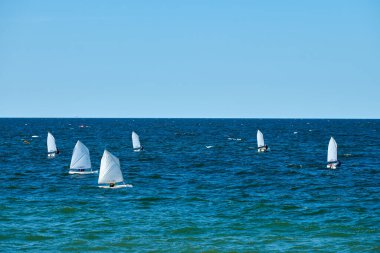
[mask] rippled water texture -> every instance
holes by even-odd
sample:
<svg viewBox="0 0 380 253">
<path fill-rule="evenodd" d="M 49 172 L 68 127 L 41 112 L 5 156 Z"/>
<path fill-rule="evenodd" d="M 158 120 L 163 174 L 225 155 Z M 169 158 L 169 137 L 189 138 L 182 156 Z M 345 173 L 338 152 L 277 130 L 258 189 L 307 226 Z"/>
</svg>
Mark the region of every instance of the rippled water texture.
<svg viewBox="0 0 380 253">
<path fill-rule="evenodd" d="M 142 252 L 147 251 L 170 252 L 279 252 L 380 252 L 380 120 L 326 120 L 160 119 L 0 119 L 0 252 L 20 251 L 35 252 L 57 251 L 94 252 Z M 135 187 L 115 190 L 99 189 L 97 185 L 97 175 L 68 175 L 68 168 L 75 143 L 79 139 L 90 149 L 93 168 L 99 169 L 102 152 L 106 148 L 120 159 L 125 181 Z M 338 153 L 343 166 L 335 170 L 326 169 L 326 152 L 330 136 L 334 136 L 339 147 Z M 61 155 L 54 159 L 46 159 L 46 135 L 48 130 L 54 134 Z M 271 151 L 260 155 L 256 149 L 256 129 L 262 131 Z M 138 132 L 146 151 L 138 153 L 131 150 L 131 130 Z"/>
</svg>

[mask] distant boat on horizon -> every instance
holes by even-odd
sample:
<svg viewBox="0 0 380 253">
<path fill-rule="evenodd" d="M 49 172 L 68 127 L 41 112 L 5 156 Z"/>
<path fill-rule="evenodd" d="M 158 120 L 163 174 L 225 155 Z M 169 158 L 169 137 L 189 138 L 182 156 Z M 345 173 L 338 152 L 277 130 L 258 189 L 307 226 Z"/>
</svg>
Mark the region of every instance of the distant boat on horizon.
<svg viewBox="0 0 380 253">
<path fill-rule="evenodd" d="M 48 158 L 53 158 L 57 155 L 55 154 L 59 154 L 59 150 L 57 149 L 55 139 L 53 135 L 49 132 L 48 131 L 47 140 L 47 146 Z"/>
<path fill-rule="evenodd" d="M 132 140 L 133 150 L 136 152 L 142 151 L 144 149 L 140 142 L 139 136 L 136 132 L 132 131 Z"/>
<path fill-rule="evenodd" d="M 327 163 L 327 168 L 331 169 L 335 169 L 341 165 L 341 163 L 338 159 L 337 150 L 337 144 L 334 138 L 332 137 L 331 136 L 328 146 Z"/>
<path fill-rule="evenodd" d="M 129 184 L 125 184 L 124 180 L 123 175 L 120 168 L 120 162 L 118 158 L 110 153 L 109 151 L 105 150 L 102 157 L 101 162 L 99 174 L 98 183 L 100 188 L 114 188 L 114 189 L 118 188 L 133 187 L 133 186 Z M 122 183 L 123 184 L 118 184 L 118 183 Z"/>
<path fill-rule="evenodd" d="M 89 149 L 79 140 L 78 140 L 74 148 L 71 161 L 70 166 L 69 174 L 90 174 L 97 173 L 97 171 L 92 171 L 91 167 L 91 163 Z"/>
<path fill-rule="evenodd" d="M 267 152 L 268 150 L 268 146 L 265 144 L 263 135 L 261 131 L 259 129 L 257 132 L 257 142 L 258 152 Z"/>
</svg>

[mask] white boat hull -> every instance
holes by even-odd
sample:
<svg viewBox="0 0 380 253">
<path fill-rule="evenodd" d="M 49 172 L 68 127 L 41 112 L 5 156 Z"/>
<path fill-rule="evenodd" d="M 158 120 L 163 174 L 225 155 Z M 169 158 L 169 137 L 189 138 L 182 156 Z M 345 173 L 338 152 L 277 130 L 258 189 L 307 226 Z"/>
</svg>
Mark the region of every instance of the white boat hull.
<svg viewBox="0 0 380 253">
<path fill-rule="evenodd" d="M 260 153 L 263 152 L 267 152 L 267 149 L 265 148 L 258 148 L 258 152 Z"/>
<path fill-rule="evenodd" d="M 337 163 L 331 163 L 327 164 L 326 168 L 327 167 L 329 169 L 335 169 L 340 166 L 340 162 L 335 162 Z"/>
<path fill-rule="evenodd" d="M 116 185 L 112 187 L 108 186 L 110 185 L 104 186 L 98 186 L 99 188 L 108 189 L 112 189 L 127 188 L 131 188 L 134 186 L 130 184 L 123 184 L 121 185 Z"/>
<path fill-rule="evenodd" d="M 57 153 L 48 153 L 48 158 L 55 158 L 56 154 Z"/>
<path fill-rule="evenodd" d="M 71 170 L 70 169 L 69 174 L 79 174 L 83 175 L 88 174 L 97 174 L 98 172 L 98 170 L 94 171 L 90 170 L 92 171 L 79 171 Z"/>
</svg>

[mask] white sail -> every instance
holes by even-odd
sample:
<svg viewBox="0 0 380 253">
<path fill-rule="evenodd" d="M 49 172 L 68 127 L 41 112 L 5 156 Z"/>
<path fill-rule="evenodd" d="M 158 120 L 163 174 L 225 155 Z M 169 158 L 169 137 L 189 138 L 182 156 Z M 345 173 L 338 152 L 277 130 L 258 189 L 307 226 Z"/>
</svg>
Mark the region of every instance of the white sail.
<svg viewBox="0 0 380 253">
<path fill-rule="evenodd" d="M 264 138 L 262 133 L 259 129 L 257 132 L 257 145 L 259 148 L 265 146 L 264 142 Z"/>
<path fill-rule="evenodd" d="M 52 153 L 57 151 L 57 149 L 54 136 L 49 132 L 48 131 L 47 142 L 47 149 L 48 153 Z"/>
<path fill-rule="evenodd" d="M 331 137 L 329 142 L 328 149 L 327 162 L 336 162 L 338 161 L 337 156 L 337 144 L 334 138 L 332 137 Z"/>
<path fill-rule="evenodd" d="M 70 168 L 71 169 L 89 169 L 91 168 L 91 164 L 90 155 L 88 148 L 81 142 L 78 140 L 74 148 L 71 161 Z"/>
<path fill-rule="evenodd" d="M 122 182 L 124 181 L 122 173 L 120 168 L 120 164 L 119 159 L 106 150 L 105 150 L 102 157 L 101 162 L 99 174 L 98 184 L 105 184 Z"/>
<path fill-rule="evenodd" d="M 141 148 L 140 139 L 139 141 L 139 137 L 133 130 L 132 135 L 132 139 L 133 149 L 139 149 Z"/>
</svg>

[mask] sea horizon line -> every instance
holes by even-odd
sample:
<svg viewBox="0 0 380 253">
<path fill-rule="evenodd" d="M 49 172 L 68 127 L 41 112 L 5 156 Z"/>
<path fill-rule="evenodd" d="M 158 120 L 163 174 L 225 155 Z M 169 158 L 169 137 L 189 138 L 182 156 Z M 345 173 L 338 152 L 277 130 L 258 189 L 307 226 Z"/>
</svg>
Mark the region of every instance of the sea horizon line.
<svg viewBox="0 0 380 253">
<path fill-rule="evenodd" d="M 253 120 L 286 120 L 380 120 L 380 118 L 364 118 L 354 117 L 350 118 L 344 117 L 335 117 L 327 118 L 329 117 L 324 118 L 320 117 L 81 117 L 77 116 L 71 117 L 43 117 L 37 116 L 39 117 L 0 117 L 0 119 L 239 119 L 248 120 L 252 119 Z"/>
</svg>

